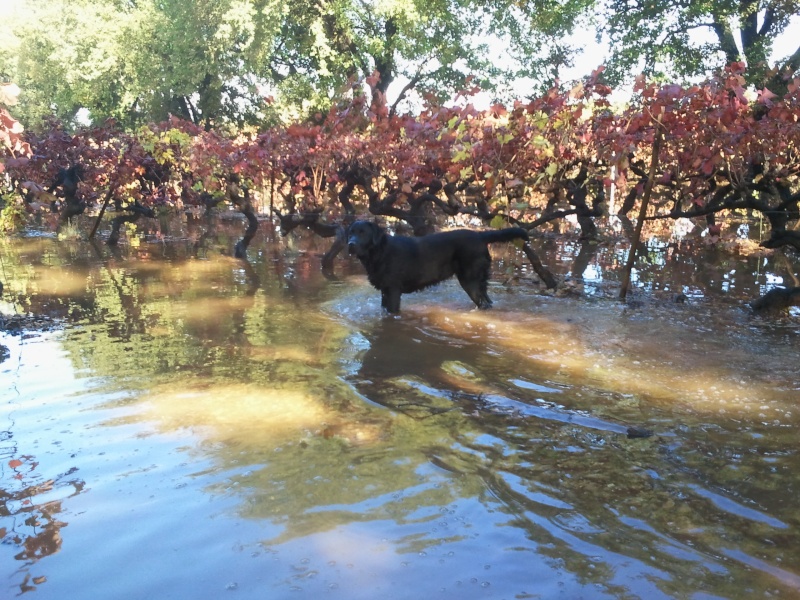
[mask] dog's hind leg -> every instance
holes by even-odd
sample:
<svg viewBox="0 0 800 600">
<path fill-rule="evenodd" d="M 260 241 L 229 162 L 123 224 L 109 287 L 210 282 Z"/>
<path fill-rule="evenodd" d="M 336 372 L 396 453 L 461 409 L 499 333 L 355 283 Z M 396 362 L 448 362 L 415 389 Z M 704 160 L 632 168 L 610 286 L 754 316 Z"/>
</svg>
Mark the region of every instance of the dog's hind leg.
<svg viewBox="0 0 800 600">
<path fill-rule="evenodd" d="M 381 307 L 389 313 L 392 314 L 397 314 L 400 310 L 400 306 L 401 292 L 394 288 L 389 288 L 381 290 Z"/>
<path fill-rule="evenodd" d="M 479 309 L 488 309 L 492 307 L 492 302 L 487 293 L 487 281 L 482 279 L 476 279 L 472 277 L 459 275 L 458 280 L 461 286 Z"/>
<path fill-rule="evenodd" d="M 487 251 L 485 257 L 479 257 L 466 264 L 459 265 L 457 272 L 457 277 L 461 286 L 479 309 L 488 309 L 492 307 L 492 302 L 488 295 L 488 283 L 491 261 Z"/>
<path fill-rule="evenodd" d="M 493 303 L 491 299 L 489 298 L 487 289 L 488 285 L 488 280 L 482 280 L 479 287 L 482 300 L 482 304 L 478 307 L 485 309 L 491 308 Z"/>
</svg>

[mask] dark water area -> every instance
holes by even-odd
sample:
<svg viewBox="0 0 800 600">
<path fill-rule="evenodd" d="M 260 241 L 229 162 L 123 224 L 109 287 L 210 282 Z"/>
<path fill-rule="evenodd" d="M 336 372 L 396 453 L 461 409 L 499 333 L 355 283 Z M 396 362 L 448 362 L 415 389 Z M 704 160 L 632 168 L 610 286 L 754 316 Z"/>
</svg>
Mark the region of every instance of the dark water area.
<svg viewBox="0 0 800 600">
<path fill-rule="evenodd" d="M 544 239 L 536 243 L 544 263 L 569 284 L 556 294 L 545 293 L 516 249 L 498 249 L 490 292 L 496 308 L 478 312 L 454 281 L 404 298 L 401 317 L 384 317 L 359 264 L 345 256 L 336 259 L 336 278 L 323 277 L 319 261 L 328 244 L 305 234 L 284 238 L 258 235 L 245 262 L 229 256 L 238 229 L 187 241 L 142 238 L 113 251 L 104 245 L 34 236 L 0 241 L 3 314 L 8 328 L 0 337 L 0 531 L 1 597 L 101 599 L 178 598 L 508 598 L 800 598 L 800 464 L 797 439 L 800 391 L 800 323 L 795 316 L 764 319 L 751 316 L 743 304 L 777 284 L 793 285 L 791 261 L 781 254 L 742 258 L 698 240 L 652 242 L 635 276 L 634 301 L 624 306 L 616 300 L 626 247 Z M 39 316 L 14 331 L 14 315 Z"/>
</svg>

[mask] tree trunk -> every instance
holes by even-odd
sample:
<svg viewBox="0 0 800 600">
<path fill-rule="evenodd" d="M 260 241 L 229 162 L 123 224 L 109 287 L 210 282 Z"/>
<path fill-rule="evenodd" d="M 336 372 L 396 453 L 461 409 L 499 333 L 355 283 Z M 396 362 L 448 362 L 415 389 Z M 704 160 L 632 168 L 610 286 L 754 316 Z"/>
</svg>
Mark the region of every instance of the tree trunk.
<svg viewBox="0 0 800 600">
<path fill-rule="evenodd" d="M 57 231 L 60 231 L 63 226 L 72 221 L 73 217 L 81 214 L 85 211 L 86 203 L 82 200 L 73 197 L 66 199 L 65 204 L 60 215 L 57 227 Z"/>
<path fill-rule="evenodd" d="M 547 268 L 543 265 L 536 252 L 534 251 L 529 242 L 523 244 L 522 249 L 530 261 L 532 266 L 537 274 L 545 284 L 548 289 L 554 289 L 557 285 L 557 280 Z"/>
<path fill-rule="evenodd" d="M 634 236 L 632 240 L 621 289 L 620 294 L 620 300 L 625 301 L 630 284 L 630 278 L 640 243 L 641 233 L 646 215 L 648 206 L 655 180 L 659 157 L 663 136 L 663 129 L 659 119 L 656 123 L 656 129 L 649 175 L 642 199 Z"/>
<path fill-rule="evenodd" d="M 246 258 L 246 252 L 250 243 L 256 234 L 258 227 L 258 220 L 249 202 L 246 202 L 240 209 L 247 219 L 248 223 L 244 236 L 234 247 L 234 256 L 237 258 Z"/>
</svg>

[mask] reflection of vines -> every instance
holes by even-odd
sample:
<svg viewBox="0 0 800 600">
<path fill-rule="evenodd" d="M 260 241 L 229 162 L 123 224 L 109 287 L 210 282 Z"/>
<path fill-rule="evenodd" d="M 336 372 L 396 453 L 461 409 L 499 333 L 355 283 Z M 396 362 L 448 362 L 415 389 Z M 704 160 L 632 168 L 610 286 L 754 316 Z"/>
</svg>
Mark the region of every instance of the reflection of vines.
<svg viewBox="0 0 800 600">
<path fill-rule="evenodd" d="M 82 492 L 86 482 L 76 478 L 72 479 L 65 479 L 76 472 L 78 468 L 73 468 L 55 478 L 36 483 L 26 481 L 39 465 L 31 455 L 22 455 L 3 462 L 3 471 L 7 465 L 14 474 L 10 478 L 3 477 L 3 486 L 0 490 L 0 520 L 9 524 L 0 527 L 0 539 L 2 543 L 17 546 L 20 550 L 13 558 L 25 562 L 23 571 L 42 558 L 56 553 L 61 549 L 62 541 L 60 530 L 68 524 L 55 518 L 62 510 L 62 499 L 36 504 L 35 497 L 51 492 L 59 487 L 72 486 L 74 491 L 66 497 L 72 497 Z M 35 586 L 44 582 L 46 578 L 42 576 L 34 576 L 26 572 L 24 579 L 20 584 L 21 593 L 36 589 Z M 20 482 L 18 489 L 11 489 L 13 482 Z"/>
</svg>

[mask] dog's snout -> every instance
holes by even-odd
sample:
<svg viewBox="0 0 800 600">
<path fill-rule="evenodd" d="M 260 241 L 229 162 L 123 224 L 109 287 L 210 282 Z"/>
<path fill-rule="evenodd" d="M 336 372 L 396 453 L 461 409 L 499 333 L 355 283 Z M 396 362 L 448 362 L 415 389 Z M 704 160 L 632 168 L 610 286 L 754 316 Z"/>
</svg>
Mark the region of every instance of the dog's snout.
<svg viewBox="0 0 800 600">
<path fill-rule="evenodd" d="M 354 254 L 356 249 L 356 241 L 355 237 L 352 237 L 348 239 L 348 251 L 350 254 Z"/>
</svg>

